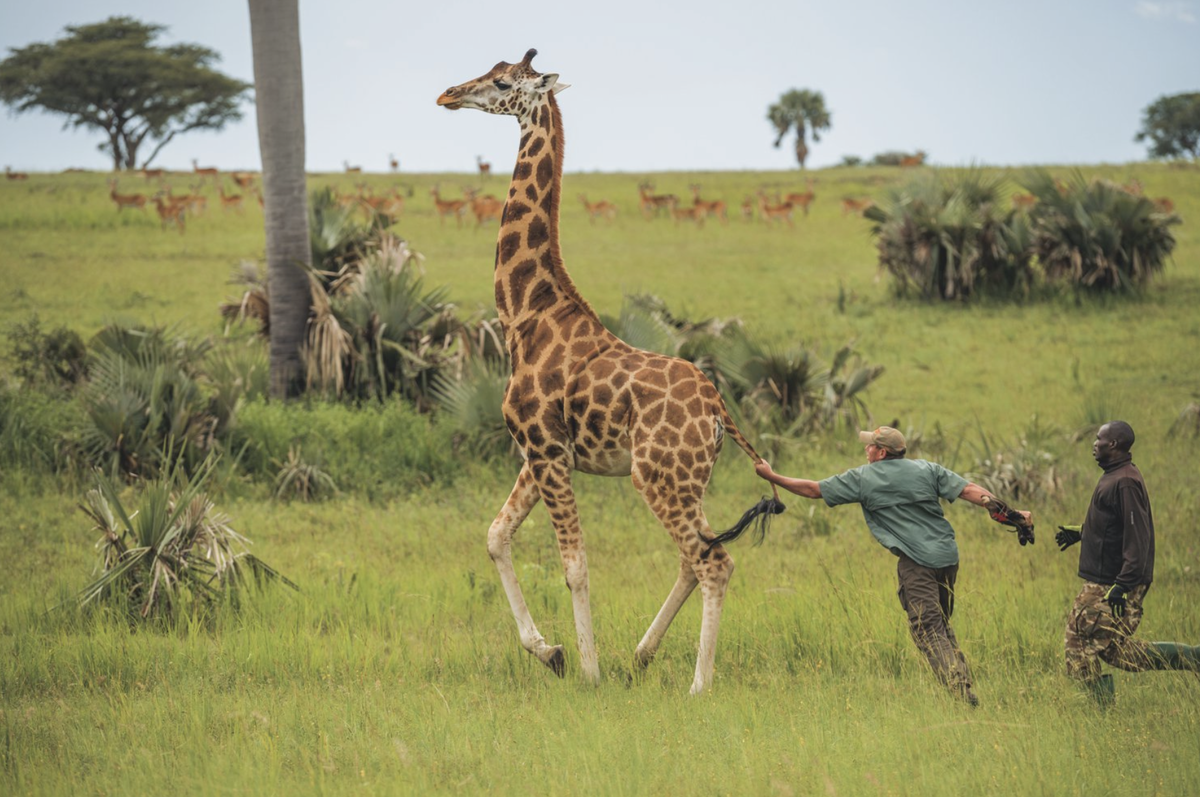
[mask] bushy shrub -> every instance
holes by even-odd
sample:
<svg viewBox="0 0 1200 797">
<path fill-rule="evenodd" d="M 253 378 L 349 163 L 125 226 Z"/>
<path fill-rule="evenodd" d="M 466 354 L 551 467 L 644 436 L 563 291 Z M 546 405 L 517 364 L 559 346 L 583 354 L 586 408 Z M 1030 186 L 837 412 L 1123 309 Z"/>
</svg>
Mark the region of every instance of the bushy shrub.
<svg viewBox="0 0 1200 797">
<path fill-rule="evenodd" d="M 834 429 L 840 425 L 850 428 L 862 428 L 871 421 L 862 393 L 884 372 L 884 366 L 866 364 L 850 345 L 843 346 L 827 361 L 814 351 L 803 346 L 781 348 L 764 345 L 751 339 L 739 328 L 734 328 L 717 343 L 716 361 L 719 383 L 732 410 L 739 411 L 742 421 L 776 453 L 781 446 L 807 434 Z"/>
<path fill-rule="evenodd" d="M 863 213 L 873 223 L 872 232 L 876 237 L 881 267 L 894 277 L 898 294 L 915 290 L 920 297 L 963 301 L 976 294 L 1007 295 L 1026 292 L 1032 284 L 1031 251 L 1031 231 L 1026 218 L 1002 207 L 1002 178 L 990 178 L 975 170 L 948 179 L 936 174 L 917 179 L 894 191 Z"/>
<path fill-rule="evenodd" d="M 204 340 L 194 340 L 162 328 L 127 327 L 112 325 L 100 331 L 92 342 L 93 356 L 90 379 L 81 391 L 82 416 L 79 436 L 82 453 L 89 463 L 113 475 L 120 473 L 145 477 L 155 476 L 164 464 L 163 453 L 172 447 L 185 462 L 194 465 L 205 458 L 222 430 L 201 383 L 201 363 L 212 344 Z"/>
<path fill-rule="evenodd" d="M 1176 243 L 1170 228 L 1182 222 L 1176 214 L 1164 212 L 1150 199 L 1109 181 L 1088 180 L 1078 171 L 1068 181 L 1057 181 L 1044 171 L 1034 171 L 1025 176 L 1024 185 L 1038 199 L 1030 213 L 1032 228 L 1031 246 L 1048 278 L 1083 290 L 1121 292 L 1143 286 L 1163 268 Z"/>
<path fill-rule="evenodd" d="M 65 327 L 59 327 L 46 333 L 42 331 L 38 317 L 35 313 L 27 322 L 14 324 L 8 331 L 14 375 L 27 385 L 74 386 L 87 377 L 87 348 L 82 339 L 76 332 Z"/>
<path fill-rule="evenodd" d="M 75 400 L 55 390 L 18 389 L 0 385 L 0 472 L 11 476 L 19 471 L 31 475 L 56 475 L 70 472 L 75 463 L 75 448 L 70 433 L 77 419 L 78 406 Z"/>
</svg>

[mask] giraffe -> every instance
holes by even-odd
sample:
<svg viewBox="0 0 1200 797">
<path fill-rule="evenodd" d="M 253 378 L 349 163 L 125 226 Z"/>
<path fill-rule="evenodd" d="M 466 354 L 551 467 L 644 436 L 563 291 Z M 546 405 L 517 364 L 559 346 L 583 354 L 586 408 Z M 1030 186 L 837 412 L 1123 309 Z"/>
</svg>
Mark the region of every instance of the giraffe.
<svg viewBox="0 0 1200 797">
<path fill-rule="evenodd" d="M 596 684 L 600 677 L 589 602 L 588 567 L 572 480 L 572 472 L 628 477 L 679 547 L 680 565 L 675 585 L 635 650 L 635 663 L 648 667 L 674 617 L 698 584 L 703 602 L 700 640 L 691 694 L 699 694 L 711 687 L 720 616 L 734 562 L 723 546 L 755 522 L 761 534 L 770 516 L 784 510 L 777 497 L 760 501 L 731 530 L 714 536 L 702 510 L 702 499 L 724 436 L 728 436 L 756 462 L 761 459 L 735 426 L 715 387 L 691 362 L 636 349 L 607 331 L 565 269 L 558 242 L 563 154 L 563 121 L 554 95 L 568 87 L 554 73 L 538 74 L 530 64 L 537 51 L 530 49 L 519 64 L 499 63 L 483 76 L 446 90 L 436 102 L 449 109 L 469 108 L 516 117 L 520 125 L 518 156 L 502 216 L 495 257 L 494 288 L 496 305 L 512 364 L 502 414 L 525 459 L 510 495 L 488 530 L 487 544 L 515 618 L 522 646 L 562 678 L 566 670 L 562 645 L 550 645 L 536 627 L 522 593 L 512 562 L 511 542 L 519 526 L 540 500 L 550 514 L 572 602 L 582 678 Z"/>
</svg>

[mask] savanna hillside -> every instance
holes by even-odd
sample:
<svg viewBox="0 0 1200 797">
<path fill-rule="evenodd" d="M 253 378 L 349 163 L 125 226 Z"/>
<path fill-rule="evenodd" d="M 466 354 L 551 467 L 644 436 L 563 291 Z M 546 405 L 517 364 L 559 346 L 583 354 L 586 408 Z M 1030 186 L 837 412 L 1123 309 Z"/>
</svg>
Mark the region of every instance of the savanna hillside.
<svg viewBox="0 0 1200 797">
<path fill-rule="evenodd" d="M 1183 221 L 1168 269 L 1136 297 L 1093 298 L 1040 286 L 1027 301 L 934 303 L 897 298 L 879 269 L 867 221 L 842 209 L 842 198 L 879 197 L 911 171 L 866 167 L 813 171 L 815 200 L 792 228 L 742 218 L 740 204 L 756 194 L 806 190 L 798 173 L 566 174 L 562 253 L 579 288 L 601 314 L 616 315 L 626 294 L 654 293 L 681 317 L 741 319 L 748 332 L 780 348 L 799 343 L 828 356 L 849 341 L 864 359 L 887 369 L 863 397 L 876 423 L 898 422 L 923 454 L 972 477 L 1005 480 L 1009 464 L 1037 477 L 1028 502 L 1038 524 L 1038 543 L 1025 549 L 976 509 L 950 506 L 963 555 L 954 625 L 984 705 L 973 712 L 942 694 L 908 638 L 894 593 L 894 560 L 872 540 L 855 508 L 831 509 L 793 497 L 762 546 L 732 545 L 738 568 L 725 606 L 713 693 L 687 700 L 699 626 L 698 600 L 685 607 L 648 672 L 632 671 L 632 650 L 676 577 L 676 551 L 627 483 L 581 476 L 578 480 L 603 680 L 594 690 L 578 683 L 570 605 L 547 516 L 537 508 L 517 538 L 514 554 L 526 597 L 546 639 L 567 646 L 569 671 L 562 682 L 523 651 L 485 546 L 486 528 L 511 488 L 517 461 L 442 451 L 438 469 L 415 479 L 398 450 L 450 439 L 388 436 L 389 411 L 298 402 L 289 409 L 252 405 L 261 424 L 295 411 L 303 444 L 321 449 L 340 494 L 321 503 L 275 501 L 273 484 L 242 472 L 229 451 L 214 495 L 256 553 L 300 585 L 300 593 L 274 588 L 242 606 L 166 628 L 133 631 L 113 611 L 78 612 L 70 603 L 91 573 L 95 535 L 77 505 L 90 484 L 84 476 L 0 472 L 0 696 L 0 783 L 6 793 L 228 792 L 519 793 L 562 788 L 604 794 L 711 792 L 736 794 L 1191 793 L 1200 778 L 1200 679 L 1176 674 L 1118 675 L 1118 705 L 1101 714 L 1061 674 L 1062 624 L 1077 587 L 1074 551 L 1060 554 L 1051 541 L 1055 524 L 1079 522 L 1098 473 L 1089 453 L 1095 423 L 1121 416 L 1139 433 L 1134 455 L 1149 484 L 1159 536 L 1156 575 L 1140 637 L 1200 642 L 1200 504 L 1194 455 L 1200 364 L 1200 170 L 1133 163 L 1081 171 L 1171 198 Z M 217 307 L 238 292 L 228 281 L 235 263 L 262 257 L 262 217 L 251 194 L 244 209 L 224 211 L 210 186 L 210 207 L 179 235 L 149 210 L 116 210 L 102 174 L 36 175 L 0 184 L 0 325 L 8 328 L 37 314 L 44 329 L 65 326 L 87 338 L 112 321 L 166 326 L 242 346 L 254 345 L 250 327 L 226 327 Z M 458 197 L 466 186 L 501 194 L 506 180 L 469 175 L 325 175 L 311 181 L 350 192 L 357 181 L 407 197 L 396 230 L 425 257 L 425 283 L 445 286 L 464 316 L 491 306 L 494 223 L 439 221 L 429 191 Z M 851 429 L 785 440 L 756 440 L 780 471 L 817 479 L 863 462 Z M 747 459 L 729 446 L 713 479 L 706 511 L 715 526 L 727 526 L 764 491 Z M 728 225 L 642 218 L 636 185 L 647 179 L 661 192 L 727 201 Z M 588 220 L 579 195 L 618 205 L 616 221 Z M 10 415 L 0 437 L 10 449 L 22 445 L 21 425 Z M 151 192 L 139 176 L 125 176 L 120 192 Z M 169 180 L 180 194 L 196 179 L 180 174 Z M 4 390 L 18 391 L 9 362 Z"/>
</svg>

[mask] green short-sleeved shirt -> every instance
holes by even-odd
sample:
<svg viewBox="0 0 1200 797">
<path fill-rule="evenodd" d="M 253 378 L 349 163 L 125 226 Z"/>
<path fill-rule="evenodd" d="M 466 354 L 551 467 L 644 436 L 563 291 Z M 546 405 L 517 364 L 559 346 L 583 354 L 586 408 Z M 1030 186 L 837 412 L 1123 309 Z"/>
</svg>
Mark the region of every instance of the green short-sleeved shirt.
<svg viewBox="0 0 1200 797">
<path fill-rule="evenodd" d="M 869 529 L 882 546 L 890 550 L 897 549 L 921 565 L 932 568 L 946 567 L 959 563 L 954 531 L 944 515 L 938 498 L 954 501 L 968 484 L 967 480 L 942 466 L 925 460 L 885 459 L 856 468 L 819 482 L 822 497 L 829 506 L 859 502 Z"/>
</svg>

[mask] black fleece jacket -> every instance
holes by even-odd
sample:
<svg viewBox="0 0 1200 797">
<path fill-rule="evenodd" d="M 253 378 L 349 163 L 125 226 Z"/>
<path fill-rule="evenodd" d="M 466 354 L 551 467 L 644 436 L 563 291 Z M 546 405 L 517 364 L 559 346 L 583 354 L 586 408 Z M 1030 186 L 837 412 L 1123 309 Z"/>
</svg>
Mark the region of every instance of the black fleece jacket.
<svg viewBox="0 0 1200 797">
<path fill-rule="evenodd" d="M 1102 466 L 1105 472 L 1097 484 L 1083 524 L 1078 575 L 1083 579 L 1100 584 L 1118 584 L 1127 588 L 1152 582 L 1154 563 L 1154 527 L 1149 497 L 1140 472 L 1131 460 L 1131 455 L 1127 452 Z"/>
</svg>

